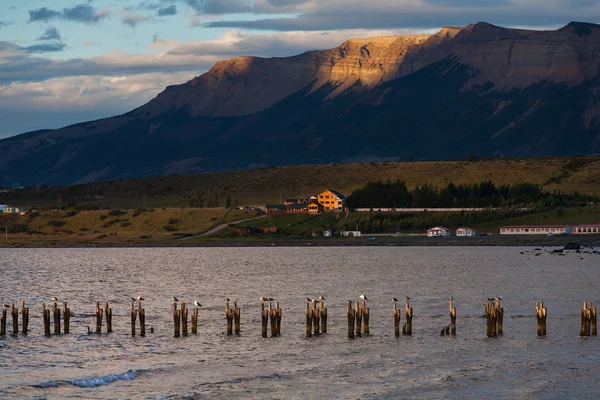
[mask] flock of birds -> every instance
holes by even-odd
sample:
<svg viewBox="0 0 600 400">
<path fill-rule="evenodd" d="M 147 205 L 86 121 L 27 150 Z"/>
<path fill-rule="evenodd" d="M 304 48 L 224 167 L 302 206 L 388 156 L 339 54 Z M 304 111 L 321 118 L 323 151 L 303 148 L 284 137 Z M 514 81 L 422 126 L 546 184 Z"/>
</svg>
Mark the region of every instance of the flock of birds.
<svg viewBox="0 0 600 400">
<path fill-rule="evenodd" d="M 309 302 L 325 301 L 326 300 L 324 296 L 321 295 L 317 298 L 312 298 L 306 297 L 306 301 Z M 260 299 L 261 302 L 271 302 L 275 300 L 274 298 L 261 296 Z M 138 301 L 142 301 L 145 299 L 139 294 L 137 298 L 131 297 L 130 298 L 132 302 Z M 488 297 L 486 301 L 499 301 L 503 299 L 497 296 L 495 297 Z M 363 294 L 359 296 L 359 300 L 364 301 L 369 301 L 369 299 Z M 194 307 L 198 308 L 203 306 L 196 300 L 194 300 Z M 52 297 L 51 301 L 55 303 L 60 300 L 56 297 Z M 12 306 L 9 304 L 3 304 L 3 308 L 8 309 Z M 395 304 L 399 301 L 397 297 L 392 297 L 392 300 Z M 179 300 L 174 296 L 172 296 L 172 302 L 179 302 Z M 406 295 L 403 299 L 407 302 L 411 299 Z M 225 298 L 226 303 L 230 301 L 229 298 Z M 449 300 L 453 300 L 453 296 L 449 296 Z M 346 301 L 351 303 L 351 300 Z"/>
</svg>

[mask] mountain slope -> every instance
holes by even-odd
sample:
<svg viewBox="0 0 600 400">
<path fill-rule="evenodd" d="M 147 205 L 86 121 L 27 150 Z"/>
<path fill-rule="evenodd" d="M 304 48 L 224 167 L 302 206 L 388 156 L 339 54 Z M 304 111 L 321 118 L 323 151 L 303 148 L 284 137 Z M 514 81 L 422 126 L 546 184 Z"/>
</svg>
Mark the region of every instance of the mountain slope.
<svg viewBox="0 0 600 400">
<path fill-rule="evenodd" d="M 433 35 L 349 40 L 336 49 L 308 52 L 294 57 L 266 59 L 243 57 L 217 63 L 212 70 L 182 85 L 171 86 L 145 105 L 122 116 L 75 125 L 61 129 L 27 134 L 0 141 L 0 170 L 3 182 L 59 184 L 189 172 L 200 172 L 277 165 L 392 159 L 457 159 L 471 155 L 500 157 L 593 154 L 600 152 L 600 26 L 574 22 L 556 31 L 530 31 L 501 28 L 483 22 L 462 28 L 445 28 Z"/>
</svg>

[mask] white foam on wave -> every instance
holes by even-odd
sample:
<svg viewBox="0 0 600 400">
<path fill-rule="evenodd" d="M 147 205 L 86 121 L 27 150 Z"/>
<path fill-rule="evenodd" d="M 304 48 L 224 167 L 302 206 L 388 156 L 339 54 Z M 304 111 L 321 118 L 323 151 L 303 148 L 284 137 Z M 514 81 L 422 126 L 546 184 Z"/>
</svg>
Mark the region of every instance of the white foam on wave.
<svg viewBox="0 0 600 400">
<path fill-rule="evenodd" d="M 85 378 L 70 380 L 65 380 L 70 384 L 80 387 L 95 387 L 105 385 L 113 382 L 119 380 L 130 380 L 135 379 L 137 375 L 134 370 L 130 370 L 121 374 L 102 376 L 104 377 L 97 377 Z"/>
</svg>

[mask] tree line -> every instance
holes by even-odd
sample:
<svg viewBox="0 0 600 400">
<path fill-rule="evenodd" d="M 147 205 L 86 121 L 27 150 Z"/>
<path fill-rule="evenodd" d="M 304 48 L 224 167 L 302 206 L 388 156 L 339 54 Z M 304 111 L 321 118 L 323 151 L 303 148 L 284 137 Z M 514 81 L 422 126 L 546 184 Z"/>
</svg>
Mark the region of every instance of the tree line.
<svg viewBox="0 0 600 400">
<path fill-rule="evenodd" d="M 555 190 L 551 192 L 543 190 L 540 185 L 532 183 L 519 183 L 511 185 L 496 185 L 491 181 L 485 181 L 480 183 L 455 185 L 453 182 L 441 188 L 428 184 L 417 185 L 412 190 L 408 189 L 404 181 L 399 179 L 394 181 L 384 181 L 369 182 L 362 188 L 355 190 L 347 199 L 348 208 L 422 208 L 493 207 L 497 208 L 502 207 L 524 206 L 540 208 L 569 207 L 581 206 L 598 200 L 597 196 L 591 196 L 579 193 L 564 193 Z"/>
</svg>

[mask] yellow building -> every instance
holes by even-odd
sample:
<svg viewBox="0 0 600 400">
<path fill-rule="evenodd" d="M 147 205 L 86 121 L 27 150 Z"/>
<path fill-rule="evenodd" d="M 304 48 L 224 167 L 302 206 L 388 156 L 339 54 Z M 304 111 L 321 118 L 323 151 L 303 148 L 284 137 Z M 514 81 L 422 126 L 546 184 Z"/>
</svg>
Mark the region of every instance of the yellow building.
<svg viewBox="0 0 600 400">
<path fill-rule="evenodd" d="M 308 204 L 308 213 L 312 215 L 315 215 L 320 213 L 324 211 L 324 209 L 323 205 L 315 201 L 312 202 Z"/>
<path fill-rule="evenodd" d="M 340 193 L 334 190 L 326 190 L 318 195 L 318 202 L 323 206 L 325 211 L 332 210 L 343 210 L 346 206 L 346 198 Z"/>
</svg>

